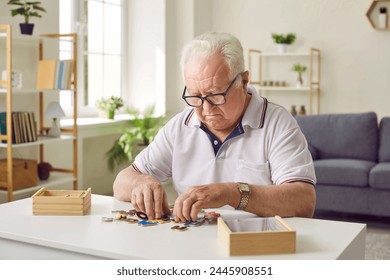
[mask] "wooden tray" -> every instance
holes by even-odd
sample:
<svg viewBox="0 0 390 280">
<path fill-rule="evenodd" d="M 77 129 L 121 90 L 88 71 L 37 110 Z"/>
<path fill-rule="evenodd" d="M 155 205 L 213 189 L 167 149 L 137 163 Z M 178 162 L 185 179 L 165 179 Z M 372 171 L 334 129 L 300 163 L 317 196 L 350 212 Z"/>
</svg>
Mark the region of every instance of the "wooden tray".
<svg viewBox="0 0 390 280">
<path fill-rule="evenodd" d="M 86 190 L 47 190 L 43 187 L 32 196 L 32 206 L 34 215 L 85 215 L 89 209 L 91 205 L 91 189 L 89 188 Z"/>
<path fill-rule="evenodd" d="M 228 225 L 222 218 L 218 218 L 218 239 L 226 249 L 230 256 L 252 255 L 269 254 L 277 254 L 296 253 L 296 232 L 289 227 L 281 217 L 277 216 L 264 219 L 274 219 L 273 223 L 277 224 L 277 228 L 269 231 L 245 231 L 233 232 Z"/>
</svg>

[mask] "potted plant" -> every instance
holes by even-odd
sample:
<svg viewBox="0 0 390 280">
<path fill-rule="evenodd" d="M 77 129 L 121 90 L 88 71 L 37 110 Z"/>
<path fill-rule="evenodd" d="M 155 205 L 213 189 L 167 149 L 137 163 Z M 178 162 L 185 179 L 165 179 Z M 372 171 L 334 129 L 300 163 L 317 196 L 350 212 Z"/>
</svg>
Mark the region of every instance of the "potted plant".
<svg viewBox="0 0 390 280">
<path fill-rule="evenodd" d="M 284 34 L 280 34 L 272 33 L 272 37 L 277 45 L 278 47 L 278 52 L 281 53 L 285 53 L 287 50 L 287 46 L 292 44 L 294 43 L 296 39 L 296 35 L 292 33 Z"/>
<path fill-rule="evenodd" d="M 114 119 L 115 113 L 116 110 L 123 106 L 123 101 L 121 97 L 118 97 L 112 96 L 109 98 L 102 98 L 96 101 L 96 107 L 101 110 L 104 114 L 104 116 L 108 118 L 109 119 Z"/>
<path fill-rule="evenodd" d="M 29 2 L 31 1 L 21 0 L 11 0 L 6 4 L 16 6 L 16 8 L 12 9 L 11 8 L 11 13 L 12 17 L 19 15 L 23 16 L 24 18 L 24 23 L 20 23 L 20 29 L 22 34 L 31 35 L 33 34 L 34 23 L 30 23 L 30 17 L 37 17 L 41 18 L 40 12 L 46 12 L 46 10 L 41 6 L 41 2 L 37 1 Z"/>
<path fill-rule="evenodd" d="M 306 71 L 307 67 L 298 63 L 294 64 L 291 70 L 298 73 L 297 87 L 299 88 L 303 86 L 303 84 L 302 73 Z"/>
<path fill-rule="evenodd" d="M 161 116 L 157 117 L 154 116 L 155 110 L 155 105 L 146 108 L 144 112 L 142 113 L 138 110 L 134 108 L 127 108 L 126 112 L 135 118 L 130 121 L 129 127 L 124 130 L 123 133 L 106 154 L 107 162 L 110 171 L 113 171 L 116 167 L 133 160 L 137 153 L 137 148 L 141 148 L 141 149 L 150 144 L 159 130 L 166 122 L 165 117 Z"/>
</svg>

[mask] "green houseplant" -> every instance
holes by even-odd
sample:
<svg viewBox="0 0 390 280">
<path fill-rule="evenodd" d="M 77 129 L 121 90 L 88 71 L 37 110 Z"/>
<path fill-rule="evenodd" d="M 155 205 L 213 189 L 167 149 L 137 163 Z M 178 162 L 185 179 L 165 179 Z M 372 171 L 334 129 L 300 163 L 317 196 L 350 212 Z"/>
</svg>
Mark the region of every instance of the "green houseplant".
<svg viewBox="0 0 390 280">
<path fill-rule="evenodd" d="M 303 85 L 302 73 L 306 71 L 307 67 L 298 63 L 295 64 L 294 63 L 291 70 L 298 73 L 297 87 L 302 87 Z"/>
<path fill-rule="evenodd" d="M 154 105 L 146 108 L 142 113 L 138 110 L 134 108 L 127 108 L 127 113 L 135 118 L 130 121 L 129 127 L 124 130 L 123 133 L 106 154 L 107 162 L 110 171 L 113 171 L 116 167 L 128 162 L 132 162 L 137 152 L 135 148 L 149 145 L 153 140 L 159 129 L 166 123 L 165 116 L 154 117 L 155 109 Z"/>
<path fill-rule="evenodd" d="M 287 45 L 290 45 L 294 43 L 296 39 L 296 34 L 293 33 L 283 34 L 272 33 L 272 37 L 275 43 L 277 44 L 279 53 L 285 53 L 287 50 Z"/>
<path fill-rule="evenodd" d="M 106 114 L 106 115 L 108 118 L 109 119 L 113 119 L 115 115 L 115 111 L 121 107 L 123 106 L 123 99 L 120 97 L 111 96 L 110 98 L 102 98 L 96 101 L 96 107 Z"/>
<path fill-rule="evenodd" d="M 11 13 L 12 17 L 19 15 L 24 17 L 24 23 L 20 23 L 20 29 L 22 34 L 30 35 L 34 34 L 33 33 L 34 24 L 30 23 L 30 18 L 32 17 L 36 17 L 40 18 L 42 17 L 40 13 L 42 12 L 46 12 L 46 10 L 41 6 L 41 2 L 40 1 L 36 1 L 16 0 L 11 0 L 6 4 L 9 5 L 17 6 L 13 9 L 11 9 Z"/>
</svg>

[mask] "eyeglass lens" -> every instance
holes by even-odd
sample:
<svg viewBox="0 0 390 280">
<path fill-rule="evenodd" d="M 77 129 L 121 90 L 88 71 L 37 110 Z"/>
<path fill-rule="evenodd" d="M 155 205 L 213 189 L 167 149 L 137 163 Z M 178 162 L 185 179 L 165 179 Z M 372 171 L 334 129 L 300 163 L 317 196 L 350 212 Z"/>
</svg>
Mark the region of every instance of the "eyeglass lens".
<svg viewBox="0 0 390 280">
<path fill-rule="evenodd" d="M 202 105 L 203 101 L 203 100 L 207 100 L 210 104 L 215 105 L 223 105 L 226 101 L 225 96 L 222 94 L 213 94 L 203 97 L 196 96 L 190 97 L 192 96 L 187 96 L 185 97 L 185 101 L 191 106 L 198 107 Z"/>
</svg>

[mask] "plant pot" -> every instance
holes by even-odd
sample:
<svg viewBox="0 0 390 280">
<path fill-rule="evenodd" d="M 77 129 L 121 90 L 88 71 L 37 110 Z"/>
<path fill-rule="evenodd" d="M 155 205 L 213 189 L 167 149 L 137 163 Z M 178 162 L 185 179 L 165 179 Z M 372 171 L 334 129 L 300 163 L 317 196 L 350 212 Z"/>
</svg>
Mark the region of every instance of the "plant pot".
<svg viewBox="0 0 390 280">
<path fill-rule="evenodd" d="M 21 34 L 30 35 L 34 34 L 33 33 L 34 24 L 19 23 L 21 24 L 19 24 L 20 28 Z"/>
<path fill-rule="evenodd" d="M 287 52 L 287 46 L 289 45 L 285 44 L 277 44 L 277 50 L 279 54 L 282 54 Z"/>
<path fill-rule="evenodd" d="M 302 74 L 300 73 L 298 73 L 298 77 L 296 87 L 298 88 L 302 88 L 304 86 L 303 81 Z"/>
<path fill-rule="evenodd" d="M 108 110 L 107 113 L 107 118 L 110 119 L 114 119 L 115 114 L 115 110 Z"/>
<path fill-rule="evenodd" d="M 115 115 L 115 109 L 114 111 L 106 110 L 99 110 L 98 113 L 98 117 L 102 118 L 113 119 L 114 119 Z"/>
</svg>

